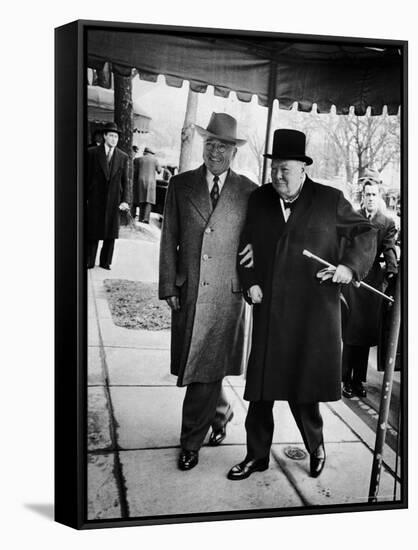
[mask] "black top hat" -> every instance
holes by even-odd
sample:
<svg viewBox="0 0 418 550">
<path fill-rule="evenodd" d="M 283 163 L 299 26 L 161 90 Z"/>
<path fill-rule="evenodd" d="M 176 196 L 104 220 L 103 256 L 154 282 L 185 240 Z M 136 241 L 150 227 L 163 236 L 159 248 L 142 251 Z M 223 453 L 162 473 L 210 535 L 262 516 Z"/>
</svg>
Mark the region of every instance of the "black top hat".
<svg viewBox="0 0 418 550">
<path fill-rule="evenodd" d="M 106 123 L 103 128 L 103 134 L 110 132 L 115 132 L 119 134 L 120 136 L 121 132 L 116 124 L 117 123 L 110 122 L 108 123 Z"/>
<path fill-rule="evenodd" d="M 311 165 L 314 161 L 305 154 L 306 138 L 304 133 L 296 130 L 288 129 L 277 129 L 274 133 L 272 154 L 265 154 L 264 157 L 272 159 L 293 160 L 297 160 L 305 162 L 307 165 Z"/>
</svg>

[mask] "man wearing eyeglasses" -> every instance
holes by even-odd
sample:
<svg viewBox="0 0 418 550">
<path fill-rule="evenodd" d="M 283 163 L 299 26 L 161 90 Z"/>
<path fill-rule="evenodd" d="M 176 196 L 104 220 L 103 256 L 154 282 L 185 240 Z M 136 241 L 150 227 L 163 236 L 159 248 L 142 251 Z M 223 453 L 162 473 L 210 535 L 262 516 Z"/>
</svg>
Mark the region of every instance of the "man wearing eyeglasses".
<svg viewBox="0 0 418 550">
<path fill-rule="evenodd" d="M 245 140 L 237 138 L 237 120 L 224 113 L 213 113 L 206 129 L 196 125 L 197 132 L 204 138 L 203 163 L 199 168 L 175 176 L 170 180 L 165 205 L 160 251 L 159 297 L 166 300 L 172 310 L 171 345 L 171 373 L 177 376 L 177 386 L 187 386 L 183 404 L 180 442 L 181 448 L 178 465 L 181 470 L 189 470 L 198 464 L 199 451 L 210 428 L 209 446 L 219 445 L 226 437 L 226 426 L 233 416 L 232 409 L 222 388 L 222 380 L 226 375 L 241 375 L 244 356 L 244 304 L 236 268 L 236 260 L 241 232 L 246 216 L 248 197 L 257 186 L 247 178 L 232 171 L 230 167 L 235 157 L 238 147 L 244 144 Z M 249 246 L 242 251 L 242 262 L 247 264 Z"/>
</svg>

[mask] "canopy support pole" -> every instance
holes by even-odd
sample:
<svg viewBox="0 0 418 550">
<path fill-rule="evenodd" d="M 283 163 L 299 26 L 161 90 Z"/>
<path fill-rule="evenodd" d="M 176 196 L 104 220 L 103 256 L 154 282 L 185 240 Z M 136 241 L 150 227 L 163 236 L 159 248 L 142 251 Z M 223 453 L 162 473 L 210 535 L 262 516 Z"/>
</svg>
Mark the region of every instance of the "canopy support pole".
<svg viewBox="0 0 418 550">
<path fill-rule="evenodd" d="M 395 367 L 400 325 L 400 271 L 397 276 L 395 295 L 395 302 L 392 306 L 389 335 L 388 340 L 388 351 L 386 357 L 384 375 L 382 385 L 381 396 L 373 461 L 368 500 L 371 503 L 376 503 L 378 495 L 386 434 L 389 413 L 394 371 Z"/>
<path fill-rule="evenodd" d="M 268 95 L 268 100 L 267 108 L 268 106 L 267 121 L 265 142 L 265 146 L 264 153 L 266 154 L 270 151 L 271 133 L 271 126 L 276 83 L 277 71 L 277 65 L 273 60 L 270 64 L 269 84 Z M 267 179 L 267 163 L 268 159 L 264 157 L 263 161 L 262 180 L 262 184 L 265 184 Z"/>
</svg>

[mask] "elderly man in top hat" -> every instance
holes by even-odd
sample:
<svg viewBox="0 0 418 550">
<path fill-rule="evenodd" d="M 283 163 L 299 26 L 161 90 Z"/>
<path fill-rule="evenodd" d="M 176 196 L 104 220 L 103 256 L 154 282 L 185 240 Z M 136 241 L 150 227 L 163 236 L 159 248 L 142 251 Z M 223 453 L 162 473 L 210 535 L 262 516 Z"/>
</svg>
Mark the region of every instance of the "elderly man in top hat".
<svg viewBox="0 0 418 550">
<path fill-rule="evenodd" d="M 318 402 L 339 400 L 341 396 L 341 350 L 340 285 L 361 280 L 368 272 L 375 247 L 374 231 L 368 221 L 356 213 L 340 191 L 314 182 L 306 175 L 305 168 L 314 161 L 305 154 L 305 134 L 296 130 L 281 129 L 274 132 L 273 153 L 264 156 L 271 159 L 271 182 L 254 191 L 249 200 L 244 240 L 252 244 L 254 253 L 254 266 L 250 269 L 239 268 L 243 288 L 247 290 L 253 306 L 253 325 L 252 344 L 247 373 L 244 398 L 250 402 L 245 424 L 247 435 L 247 453 L 245 459 L 229 471 L 228 478 L 232 480 L 243 480 L 255 472 L 267 469 L 274 428 L 272 408 L 275 400 L 287 400 L 310 457 L 310 476 L 317 477 L 325 465 L 323 423 Z M 338 267 L 318 271 L 320 265 L 303 255 L 304 248 Z M 346 244 L 343 252 L 341 246 L 343 237 Z"/>
<path fill-rule="evenodd" d="M 380 327 L 382 316 L 382 298 L 362 288 L 354 289 L 349 287 L 344 289 L 344 295 L 347 301 L 348 308 L 344 317 L 343 328 L 343 347 L 342 366 L 343 388 L 342 392 L 345 397 L 351 398 L 355 395 L 365 397 L 367 393 L 365 385 L 367 378 L 368 359 L 370 347 L 378 344 Z M 381 291 L 385 291 L 390 281 L 397 272 L 397 260 L 395 244 L 397 231 L 394 220 L 383 213 L 379 203 L 381 199 L 380 193 L 381 183 L 380 175 L 376 170 L 366 169 L 357 182 L 363 187 L 362 192 L 363 207 L 359 210 L 360 215 L 369 220 L 377 230 L 377 248 L 372 267 L 366 277 L 365 282 Z"/>
<path fill-rule="evenodd" d="M 181 450 L 177 466 L 182 470 L 189 470 L 198 464 L 198 453 L 207 433 L 212 425 L 209 445 L 219 445 L 226 436 L 226 424 L 232 418 L 233 412 L 222 389 L 222 379 L 227 375 L 239 375 L 242 371 L 244 348 L 244 306 L 236 265 L 240 235 L 245 221 L 248 197 L 257 186 L 247 178 L 232 171 L 230 167 L 239 146 L 246 141 L 237 137 L 237 121 L 226 113 L 213 113 L 206 129 L 196 125 L 197 132 L 203 137 L 203 163 L 199 168 L 171 177 L 167 193 L 161 239 L 160 258 L 159 297 L 167 301 L 172 310 L 171 373 L 177 376 L 177 386 L 187 386 L 183 404 L 181 435 Z"/>
<path fill-rule="evenodd" d="M 114 240 L 118 238 L 120 221 L 119 210 L 129 210 L 128 199 L 128 155 L 117 148 L 120 133 L 116 124 L 108 122 L 103 129 L 103 144 L 88 149 L 88 168 L 86 197 L 87 195 L 87 265 L 89 269 L 94 267 L 99 240 L 103 240 L 100 256 L 100 267 L 110 270 L 114 248 Z"/>
<path fill-rule="evenodd" d="M 156 172 L 160 173 L 162 169 L 159 164 L 154 151 L 148 147 L 144 147 L 143 156 L 134 159 L 133 190 L 133 195 L 131 208 L 132 216 L 135 217 L 136 213 L 136 207 L 139 206 L 139 222 L 148 224 L 150 219 L 151 210 L 156 201 Z"/>
</svg>

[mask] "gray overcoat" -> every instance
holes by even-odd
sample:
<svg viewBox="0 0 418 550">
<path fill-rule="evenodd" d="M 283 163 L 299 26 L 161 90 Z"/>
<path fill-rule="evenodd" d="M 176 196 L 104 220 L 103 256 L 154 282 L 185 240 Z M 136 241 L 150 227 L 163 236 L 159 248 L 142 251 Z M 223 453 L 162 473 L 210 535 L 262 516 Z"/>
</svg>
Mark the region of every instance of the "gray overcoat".
<svg viewBox="0 0 418 550">
<path fill-rule="evenodd" d="M 244 305 L 237 273 L 236 262 L 240 236 L 246 216 L 248 197 L 257 186 L 250 180 L 229 170 L 216 207 L 212 209 L 205 173 L 205 165 L 197 169 L 172 177 L 167 191 L 161 240 L 160 255 L 159 299 L 176 295 L 180 297 L 180 311 L 172 313 L 171 352 L 171 373 L 178 376 L 178 385 L 182 386 L 195 382 L 213 382 L 227 375 L 239 375 L 242 371 L 244 347 Z"/>
<path fill-rule="evenodd" d="M 158 173 L 161 169 L 157 159 L 153 156 L 147 154 L 139 158 L 134 158 L 133 181 L 133 190 L 132 194 L 133 198 L 132 202 L 135 206 L 145 202 L 152 204 L 156 204 L 156 170 Z"/>
</svg>

